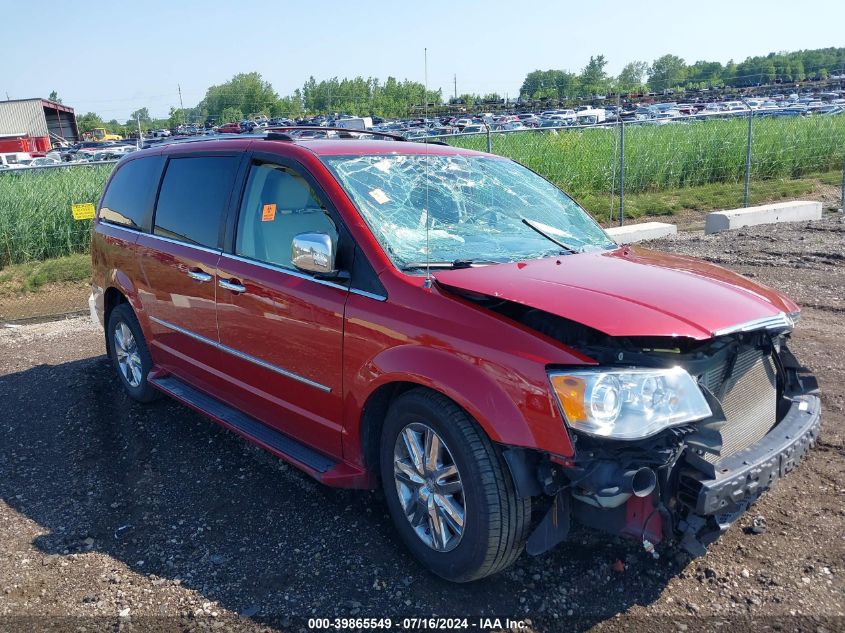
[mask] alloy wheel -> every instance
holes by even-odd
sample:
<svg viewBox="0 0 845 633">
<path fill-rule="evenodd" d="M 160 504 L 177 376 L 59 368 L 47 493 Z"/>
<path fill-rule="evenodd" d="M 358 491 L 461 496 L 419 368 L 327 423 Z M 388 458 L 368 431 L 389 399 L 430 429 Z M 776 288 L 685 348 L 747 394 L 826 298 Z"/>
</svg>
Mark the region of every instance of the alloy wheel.
<svg viewBox="0 0 845 633">
<path fill-rule="evenodd" d="M 131 330 L 125 322 L 120 321 L 115 328 L 113 336 L 115 353 L 119 369 L 127 383 L 132 387 L 137 387 L 141 384 L 142 376 L 142 365 L 137 343 Z"/>
<path fill-rule="evenodd" d="M 440 436 L 430 427 L 423 423 L 416 422 L 405 426 L 397 437 L 394 449 L 394 478 L 399 499 L 406 517 L 418 537 L 434 551 L 449 552 L 457 546 L 464 532 L 466 511 L 466 503 L 460 474 L 448 447 Z"/>
</svg>

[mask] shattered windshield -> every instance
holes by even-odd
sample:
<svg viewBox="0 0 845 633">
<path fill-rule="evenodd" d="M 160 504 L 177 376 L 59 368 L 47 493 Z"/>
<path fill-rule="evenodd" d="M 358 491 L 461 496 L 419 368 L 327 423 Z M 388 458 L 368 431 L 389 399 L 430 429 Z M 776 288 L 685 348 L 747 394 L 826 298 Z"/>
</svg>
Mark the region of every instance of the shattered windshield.
<svg viewBox="0 0 845 633">
<path fill-rule="evenodd" d="M 395 264 L 401 268 L 413 269 L 426 260 L 427 239 L 431 262 L 443 264 L 464 262 L 492 263 L 530 259 L 559 254 L 615 247 L 601 229 L 579 205 L 549 182 L 513 161 L 483 156 L 392 154 L 326 157 L 325 161 L 355 202 L 363 217 Z"/>
</svg>

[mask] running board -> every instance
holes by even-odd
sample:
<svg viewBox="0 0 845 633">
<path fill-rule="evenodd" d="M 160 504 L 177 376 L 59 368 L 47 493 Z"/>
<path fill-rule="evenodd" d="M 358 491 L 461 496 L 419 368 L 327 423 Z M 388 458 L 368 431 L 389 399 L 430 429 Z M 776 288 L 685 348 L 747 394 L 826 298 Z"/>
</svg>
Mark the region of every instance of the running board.
<svg viewBox="0 0 845 633">
<path fill-rule="evenodd" d="M 149 377 L 150 384 L 181 401 L 192 408 L 221 422 L 235 431 L 279 454 L 292 460 L 315 472 L 318 478 L 340 464 L 296 440 L 269 427 L 254 418 L 195 388 L 172 375 L 164 377 Z"/>
</svg>

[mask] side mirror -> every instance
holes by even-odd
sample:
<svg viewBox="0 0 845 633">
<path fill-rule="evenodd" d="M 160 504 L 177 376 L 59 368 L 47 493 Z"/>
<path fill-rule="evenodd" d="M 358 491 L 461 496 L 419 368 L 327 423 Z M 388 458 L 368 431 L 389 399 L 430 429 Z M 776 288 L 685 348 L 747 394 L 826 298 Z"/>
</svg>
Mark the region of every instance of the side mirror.
<svg viewBox="0 0 845 633">
<path fill-rule="evenodd" d="M 336 251 L 336 244 L 329 234 L 319 233 L 300 233 L 293 238 L 291 246 L 291 262 L 299 270 L 323 276 L 332 276 L 338 274 L 335 267 Z"/>
</svg>

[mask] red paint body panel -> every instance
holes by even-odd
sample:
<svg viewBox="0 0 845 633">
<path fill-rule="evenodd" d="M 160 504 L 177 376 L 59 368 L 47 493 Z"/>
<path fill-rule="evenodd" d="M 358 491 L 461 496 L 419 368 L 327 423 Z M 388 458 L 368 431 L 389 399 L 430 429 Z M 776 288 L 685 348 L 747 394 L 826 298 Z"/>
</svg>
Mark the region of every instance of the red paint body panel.
<svg viewBox="0 0 845 633">
<path fill-rule="evenodd" d="M 244 411 L 282 432 L 295 437 L 317 449 L 332 455 L 341 454 L 343 314 L 348 292 L 224 255 L 219 264 L 219 277 L 228 280 L 236 280 L 247 289 L 243 294 L 218 287 L 218 325 L 222 344 L 326 387 L 327 392 L 224 352 L 232 395 Z"/>
<path fill-rule="evenodd" d="M 216 308 L 216 293 L 217 287 L 216 268 L 220 253 L 163 240 L 151 235 L 141 234 L 136 243 L 141 275 L 137 280 L 141 305 L 145 315 L 146 333 L 151 351 L 157 365 L 181 377 L 191 377 L 206 385 L 210 379 L 209 374 L 220 368 L 222 362 L 217 348 L 166 325 L 151 320 L 155 318 L 216 343 L 218 339 Z M 198 281 L 188 276 L 191 271 L 210 275 L 209 281 Z"/>
<path fill-rule="evenodd" d="M 393 382 L 408 382 L 429 386 L 452 398 L 475 418 L 493 440 L 505 444 L 539 448 L 562 455 L 572 455 L 573 447 L 550 390 L 545 368 L 549 364 L 595 364 L 581 355 L 493 313 L 444 293 L 436 288 L 424 289 L 422 277 L 400 279 L 398 275 L 393 279 L 384 278 L 389 294 L 388 302 L 378 302 L 352 294 L 347 302 L 344 360 L 344 372 L 347 382 L 345 399 L 344 458 L 361 464 L 359 425 L 362 407 L 372 393 L 381 386 Z"/>
<path fill-rule="evenodd" d="M 680 336 L 704 340 L 720 329 L 798 309 L 794 303 L 777 292 L 721 267 L 691 258 L 666 254 L 635 247 L 622 247 L 611 251 L 588 253 L 469 269 L 438 271 L 435 276 L 439 283 L 445 286 L 515 301 L 589 326 L 613 336 Z"/>
</svg>

